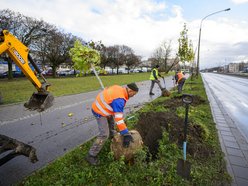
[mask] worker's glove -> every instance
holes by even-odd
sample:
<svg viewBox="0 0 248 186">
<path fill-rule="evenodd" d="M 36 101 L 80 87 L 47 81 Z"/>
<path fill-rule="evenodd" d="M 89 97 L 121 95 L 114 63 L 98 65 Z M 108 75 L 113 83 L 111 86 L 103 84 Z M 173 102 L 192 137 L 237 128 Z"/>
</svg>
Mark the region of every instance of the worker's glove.
<svg viewBox="0 0 248 186">
<path fill-rule="evenodd" d="M 157 80 L 154 81 L 157 83 L 159 83 L 161 81 L 157 79 Z"/>
<path fill-rule="evenodd" d="M 124 148 L 128 148 L 130 144 L 130 142 L 134 142 L 133 137 L 132 138 L 131 134 L 127 133 L 128 134 L 124 134 L 123 137 L 123 146 Z"/>
</svg>

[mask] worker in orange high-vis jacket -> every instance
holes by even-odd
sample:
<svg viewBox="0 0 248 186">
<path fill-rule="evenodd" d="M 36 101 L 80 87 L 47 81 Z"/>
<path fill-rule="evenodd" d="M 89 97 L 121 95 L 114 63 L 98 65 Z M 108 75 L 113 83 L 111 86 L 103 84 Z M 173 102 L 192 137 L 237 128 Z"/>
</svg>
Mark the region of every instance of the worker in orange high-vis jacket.
<svg viewBox="0 0 248 186">
<path fill-rule="evenodd" d="M 125 87 L 114 85 L 104 89 L 103 91 L 98 94 L 95 100 L 92 105 L 92 112 L 96 119 L 98 125 L 99 133 L 85 158 L 90 164 L 94 165 L 98 165 L 99 163 L 97 156 L 101 150 L 106 140 L 109 138 L 111 125 L 110 118 L 114 118 L 115 125 L 116 125 L 120 133 L 123 137 L 123 146 L 127 148 L 132 141 L 133 143 L 133 139 L 124 121 L 124 108 L 126 103 L 129 98 L 137 94 L 139 89 L 135 83 L 130 83 Z"/>
<path fill-rule="evenodd" d="M 175 77 L 176 82 L 178 89 L 178 90 L 179 95 L 182 91 L 182 89 L 186 79 L 183 73 L 179 70 L 176 74 Z"/>
</svg>

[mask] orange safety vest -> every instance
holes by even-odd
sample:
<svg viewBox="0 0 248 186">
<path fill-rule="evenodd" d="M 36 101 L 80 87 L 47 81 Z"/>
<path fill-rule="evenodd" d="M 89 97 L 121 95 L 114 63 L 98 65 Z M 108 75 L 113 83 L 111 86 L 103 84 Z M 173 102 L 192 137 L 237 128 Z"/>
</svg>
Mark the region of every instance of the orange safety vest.
<svg viewBox="0 0 248 186">
<path fill-rule="evenodd" d="M 184 76 L 182 72 L 178 72 L 177 74 L 178 78 L 178 83 Z"/>
<path fill-rule="evenodd" d="M 118 128 L 120 132 L 127 129 L 126 125 L 124 121 L 124 117 L 123 112 L 114 112 L 111 106 L 110 105 L 115 99 L 122 98 L 126 101 L 128 100 L 128 94 L 126 88 L 122 87 L 118 85 L 114 85 L 105 89 L 97 95 L 96 99 L 93 103 L 92 106 L 92 110 L 100 115 L 106 117 L 104 116 L 114 115 L 114 118 Z"/>
</svg>

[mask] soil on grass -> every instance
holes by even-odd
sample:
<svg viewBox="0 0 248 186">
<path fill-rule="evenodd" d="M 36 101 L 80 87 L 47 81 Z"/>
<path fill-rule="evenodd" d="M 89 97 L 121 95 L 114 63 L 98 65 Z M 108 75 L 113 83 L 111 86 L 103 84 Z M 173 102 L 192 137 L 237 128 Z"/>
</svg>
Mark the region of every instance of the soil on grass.
<svg viewBox="0 0 248 186">
<path fill-rule="evenodd" d="M 177 116 L 175 111 L 177 107 L 183 106 L 182 96 L 167 100 L 163 103 L 156 103 L 162 105 L 170 111 L 166 112 L 149 112 L 141 113 L 136 128 L 139 132 L 143 140 L 144 144 L 148 147 L 149 151 L 152 155 L 153 158 L 156 158 L 157 152 L 158 154 L 159 141 L 162 137 L 163 130 L 166 130 L 169 134 L 169 140 L 174 143 L 178 144 L 181 148 L 184 140 L 184 119 Z M 215 153 L 206 145 L 202 142 L 204 138 L 204 130 L 201 126 L 191 122 L 189 117 L 189 121 L 187 131 L 187 139 L 188 143 L 187 148 L 187 153 L 191 154 L 193 157 L 198 158 L 209 157 Z M 201 97 L 197 96 L 193 96 L 193 102 L 190 106 L 191 108 L 200 104 L 204 104 L 205 102 Z"/>
</svg>

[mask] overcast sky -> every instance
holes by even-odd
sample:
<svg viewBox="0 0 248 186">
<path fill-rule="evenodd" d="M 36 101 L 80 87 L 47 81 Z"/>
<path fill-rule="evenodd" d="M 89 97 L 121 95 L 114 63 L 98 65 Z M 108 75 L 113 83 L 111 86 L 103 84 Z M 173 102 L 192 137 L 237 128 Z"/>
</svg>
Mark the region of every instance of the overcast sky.
<svg viewBox="0 0 248 186">
<path fill-rule="evenodd" d="M 98 41 L 100 40 L 107 46 L 116 44 L 121 45 L 126 45 L 134 49 L 136 55 L 140 55 L 145 59 L 150 57 L 155 49 L 160 45 L 162 41 L 167 41 L 171 40 L 174 53 L 177 51 L 178 39 L 183 28 L 183 23 L 187 24 L 189 39 L 191 39 L 196 50 L 198 42 L 200 23 L 203 18 L 209 14 L 229 8 L 232 10 L 228 11 L 224 11 L 210 16 L 202 22 L 200 61 L 200 68 L 218 66 L 234 62 L 248 61 L 248 0 L 1 0 L 1 5 L 0 9 L 9 9 L 34 18 L 42 19 L 47 22 L 53 24 L 67 32 L 69 32 L 82 38 L 87 41 L 91 40 Z"/>
</svg>

